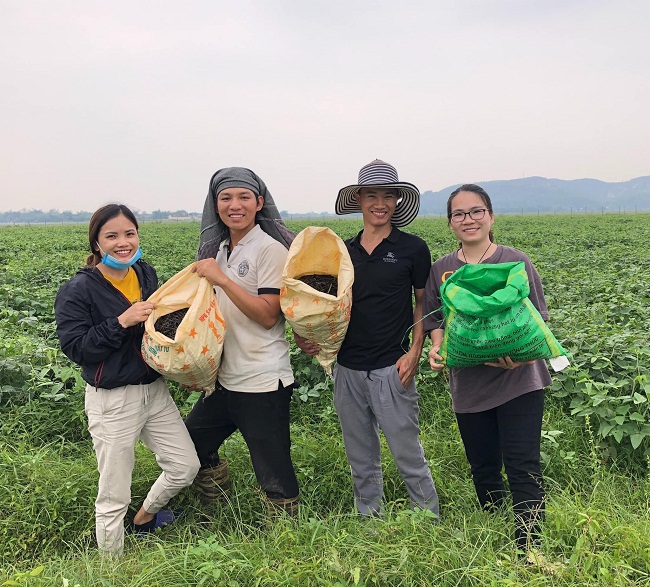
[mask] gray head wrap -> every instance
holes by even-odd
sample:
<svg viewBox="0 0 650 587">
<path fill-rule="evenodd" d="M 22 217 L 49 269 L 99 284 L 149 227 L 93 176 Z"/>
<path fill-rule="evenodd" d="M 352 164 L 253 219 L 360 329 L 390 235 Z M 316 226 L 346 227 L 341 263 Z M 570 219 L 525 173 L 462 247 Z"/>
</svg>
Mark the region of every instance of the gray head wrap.
<svg viewBox="0 0 650 587">
<path fill-rule="evenodd" d="M 265 184 L 255 173 L 248 169 L 240 167 L 232 167 L 219 170 L 212 176 L 202 215 L 199 249 L 197 253 L 197 260 L 215 257 L 221 242 L 229 236 L 229 229 L 218 216 L 216 209 L 216 200 L 218 193 L 227 188 L 240 187 L 248 189 L 257 195 L 264 198 L 263 208 L 256 213 L 256 221 L 264 231 L 288 249 L 295 235 L 285 226 L 272 197 Z"/>
</svg>

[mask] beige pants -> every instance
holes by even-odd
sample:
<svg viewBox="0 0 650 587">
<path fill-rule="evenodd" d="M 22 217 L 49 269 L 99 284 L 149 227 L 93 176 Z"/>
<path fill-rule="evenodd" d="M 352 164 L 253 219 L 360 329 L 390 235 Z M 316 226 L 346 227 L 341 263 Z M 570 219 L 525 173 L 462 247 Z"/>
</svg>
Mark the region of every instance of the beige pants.
<svg viewBox="0 0 650 587">
<path fill-rule="evenodd" d="M 124 537 L 124 518 L 131 499 L 131 480 L 134 463 L 134 448 L 137 440 L 141 439 L 155 454 L 157 462 L 163 471 L 151 488 L 143 504 L 146 511 L 153 513 L 158 511 L 183 488 L 191 484 L 200 467 L 194 446 L 178 410 L 169 392 L 165 380 L 161 377 L 151 384 L 129 385 L 108 390 L 87 385 L 85 397 L 85 409 L 98 462 L 99 484 L 96 506 L 96 535 L 99 549 L 106 553 L 120 555 L 123 549 Z"/>
</svg>

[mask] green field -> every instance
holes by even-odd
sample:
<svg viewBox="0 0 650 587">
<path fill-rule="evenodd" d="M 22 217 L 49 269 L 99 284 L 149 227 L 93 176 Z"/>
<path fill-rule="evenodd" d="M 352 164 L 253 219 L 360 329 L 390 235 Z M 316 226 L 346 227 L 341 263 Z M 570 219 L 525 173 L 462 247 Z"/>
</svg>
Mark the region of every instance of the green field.
<svg viewBox="0 0 650 587">
<path fill-rule="evenodd" d="M 227 441 L 223 452 L 230 462 L 234 483 L 233 502 L 206 512 L 188 488 L 173 503 L 185 512 L 180 522 L 148 540 L 127 540 L 125 557 L 116 562 L 97 556 L 94 544 L 95 459 L 83 412 L 83 384 L 76 369 L 59 350 L 53 322 L 53 300 L 59 286 L 73 275 L 88 253 L 86 225 L 2 227 L 0 235 L 0 585 L 115 586 L 225 585 L 234 586 L 326 585 L 493 586 L 544 585 L 650 585 L 650 409 L 650 214 L 567 216 L 506 216 L 495 219 L 496 242 L 520 248 L 530 256 L 542 276 L 554 334 L 572 356 L 572 367 L 557 375 L 548 393 L 543 436 L 543 461 L 548 498 L 543 551 L 555 569 L 528 566 L 516 558 L 511 539 L 513 528 L 509 515 L 489 515 L 479 510 L 449 400 L 445 376 L 432 374 L 423 358 L 417 380 L 420 395 L 422 440 L 440 495 L 442 522 L 435 525 L 426 513 L 409 511 L 407 496 L 389 452 L 384 448 L 385 519 L 364 523 L 354 515 L 351 481 L 331 397 L 331 386 L 320 369 L 293 347 L 292 362 L 301 386 L 294 398 L 292 417 L 293 456 L 303 496 L 299 522 L 266 520 L 245 445 L 238 434 Z M 194 259 L 199 224 L 146 223 L 140 228 L 144 258 L 157 268 L 162 283 Z M 442 218 L 419 219 L 407 229 L 425 239 L 434 258 L 451 251 L 456 243 Z M 140 445 L 133 480 L 133 503 L 138 506 L 158 472 L 154 457 Z M 344 238 L 360 230 L 359 220 L 314 221 L 310 224 L 326 224 Z M 171 386 L 182 412 L 189 410 L 193 397 Z M 296 232 L 309 223 L 294 221 L 289 224 Z"/>
</svg>

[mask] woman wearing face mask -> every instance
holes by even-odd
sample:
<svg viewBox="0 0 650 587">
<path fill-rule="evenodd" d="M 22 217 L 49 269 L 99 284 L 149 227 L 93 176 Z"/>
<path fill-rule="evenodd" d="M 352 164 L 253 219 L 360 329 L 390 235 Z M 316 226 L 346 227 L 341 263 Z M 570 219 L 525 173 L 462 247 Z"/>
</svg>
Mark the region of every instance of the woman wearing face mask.
<svg viewBox="0 0 650 587">
<path fill-rule="evenodd" d="M 140 352 L 144 322 L 153 310 L 153 304 L 145 301 L 158 287 L 156 271 L 141 259 L 137 219 L 125 205 L 111 204 L 97 210 L 89 222 L 90 253 L 84 267 L 58 291 L 55 302 L 57 332 L 63 352 L 82 368 L 82 376 L 86 383 L 85 409 L 97 458 L 100 477 L 96 506 L 96 537 L 101 553 L 121 555 L 124 539 L 124 518 L 131 499 L 130 486 L 134 460 L 134 446 L 139 437 L 156 455 L 156 460 L 163 471 L 152 487 L 132 522 L 131 528 L 138 536 L 174 522 L 175 512 L 162 509 L 181 489 L 191 484 L 200 466 L 193 444 L 163 378 L 145 364 Z"/>
<path fill-rule="evenodd" d="M 506 356 L 495 361 L 472 367 L 450 369 L 449 377 L 452 402 L 479 501 L 483 509 L 490 510 L 503 506 L 507 495 L 501 472 L 504 466 L 514 509 L 517 547 L 523 551 L 539 543 L 539 525 L 544 513 L 544 496 L 540 460 L 540 446 L 544 396 L 543 388 L 552 383 L 544 359 L 520 364 Z M 482 187 L 467 183 L 451 193 L 447 205 L 448 223 L 461 244 L 457 250 L 437 260 L 432 266 L 424 294 L 424 315 L 439 310 L 423 320 L 425 329 L 430 332 L 432 348 L 429 354 L 431 369 L 439 372 L 445 367 L 439 351 L 444 335 L 444 320 L 440 307 L 440 285 L 456 270 L 468 263 L 501 263 L 524 261 L 530 287 L 529 299 L 546 321 L 548 315 L 540 276 L 527 256 L 518 250 L 494 243 L 491 229 L 494 221 L 491 199 Z"/>
</svg>

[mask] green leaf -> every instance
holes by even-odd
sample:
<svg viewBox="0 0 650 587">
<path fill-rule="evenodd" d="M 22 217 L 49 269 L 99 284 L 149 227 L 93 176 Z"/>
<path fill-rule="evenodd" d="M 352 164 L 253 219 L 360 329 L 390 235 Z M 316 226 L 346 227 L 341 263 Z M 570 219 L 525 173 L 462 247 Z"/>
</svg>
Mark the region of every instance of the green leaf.
<svg viewBox="0 0 650 587">
<path fill-rule="evenodd" d="M 639 447 L 646 435 L 642 433 L 640 434 L 634 434 L 630 436 L 631 443 L 633 448 L 636 449 Z"/>
<path fill-rule="evenodd" d="M 601 425 L 599 431 L 599 435 L 603 438 L 604 438 L 609 435 L 609 434 L 614 427 L 614 424 L 609 424 L 601 423 Z"/>
</svg>

